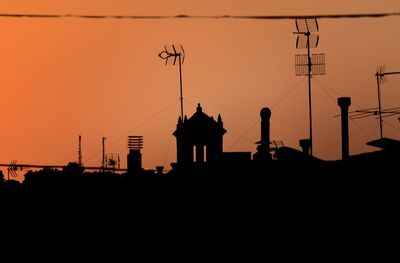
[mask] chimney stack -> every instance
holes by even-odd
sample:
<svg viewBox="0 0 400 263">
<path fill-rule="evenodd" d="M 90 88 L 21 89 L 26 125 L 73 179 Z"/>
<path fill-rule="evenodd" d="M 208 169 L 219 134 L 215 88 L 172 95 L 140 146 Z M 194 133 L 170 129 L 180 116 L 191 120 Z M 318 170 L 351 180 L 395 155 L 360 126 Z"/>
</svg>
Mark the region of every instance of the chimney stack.
<svg viewBox="0 0 400 263">
<path fill-rule="evenodd" d="M 338 98 L 338 105 L 340 106 L 341 112 L 341 124 L 342 144 L 342 159 L 346 161 L 349 157 L 349 138 L 348 117 L 348 111 L 349 107 L 351 104 L 351 98 L 349 97 L 342 97 Z"/>
<path fill-rule="evenodd" d="M 263 108 L 262 108 L 260 112 L 261 120 L 261 141 L 260 141 L 256 143 L 260 145 L 257 147 L 257 151 L 254 155 L 254 159 L 261 160 L 271 160 L 272 158 L 270 152 L 270 123 L 271 111 L 269 108 L 265 107 Z"/>
<path fill-rule="evenodd" d="M 127 158 L 127 162 L 128 174 L 131 175 L 139 175 L 141 174 L 143 170 L 142 165 L 142 157 L 141 150 L 143 147 L 143 136 L 128 136 L 128 148 L 129 152 Z"/>
<path fill-rule="evenodd" d="M 300 139 L 299 142 L 299 144 L 302 149 L 302 151 L 305 155 L 310 156 L 310 154 L 311 140 L 309 139 Z"/>
</svg>

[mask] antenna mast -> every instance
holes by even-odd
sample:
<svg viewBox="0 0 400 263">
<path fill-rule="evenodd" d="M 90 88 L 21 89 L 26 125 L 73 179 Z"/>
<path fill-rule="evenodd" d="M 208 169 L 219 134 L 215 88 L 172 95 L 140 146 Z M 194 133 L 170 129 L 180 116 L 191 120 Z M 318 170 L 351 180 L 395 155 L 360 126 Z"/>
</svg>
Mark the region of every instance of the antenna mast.
<svg viewBox="0 0 400 263">
<path fill-rule="evenodd" d="M 383 136 L 383 127 L 382 112 L 383 114 L 381 107 L 381 96 L 380 83 L 384 80 L 384 76 L 389 75 L 391 75 L 400 74 L 400 72 L 384 72 L 384 67 L 382 66 L 380 66 L 375 74 L 377 82 L 378 101 L 378 110 L 380 129 L 380 137 L 382 140 Z"/>
<path fill-rule="evenodd" d="M 383 118 L 392 116 L 400 114 L 400 107 L 397 107 L 382 109 L 381 96 L 381 84 L 386 80 L 385 77 L 387 75 L 396 75 L 400 74 L 400 72 L 385 72 L 385 67 L 380 65 L 375 73 L 377 85 L 378 103 L 378 108 L 372 108 L 357 110 L 351 113 L 350 119 L 357 119 L 372 116 L 376 117 L 378 114 L 380 133 L 380 139 L 383 139 Z"/>
<path fill-rule="evenodd" d="M 106 137 L 102 137 L 102 164 L 101 166 L 103 171 L 105 171 L 106 164 L 105 147 L 105 143 Z"/>
<path fill-rule="evenodd" d="M 299 49 L 307 48 L 307 54 L 295 55 L 295 70 L 297 76 L 308 76 L 308 87 L 309 109 L 309 129 L 310 149 L 310 153 L 311 157 L 313 153 L 312 125 L 312 114 L 311 91 L 311 81 L 312 75 L 325 75 L 325 54 L 316 54 L 311 56 L 310 48 L 317 48 L 319 41 L 319 34 L 311 34 L 319 31 L 317 20 L 316 18 L 301 18 L 295 20 L 296 24 L 297 32 L 293 32 L 297 35 L 296 48 Z"/>
<path fill-rule="evenodd" d="M 82 147 L 81 143 L 82 139 L 81 135 L 79 135 L 78 150 L 78 163 L 81 167 L 83 165 L 82 158 L 83 160 L 82 155 L 82 149 L 81 145 Z"/>
<path fill-rule="evenodd" d="M 184 49 L 182 45 L 180 45 L 180 48 L 176 47 L 175 45 L 171 45 L 172 48 L 167 48 L 167 46 L 165 46 L 165 50 L 158 54 L 160 58 L 166 61 L 164 65 L 168 65 L 169 60 L 172 56 L 174 58 L 173 61 L 173 65 L 175 65 L 178 58 L 179 69 L 180 79 L 180 92 L 181 112 L 181 117 L 182 121 L 184 119 L 183 98 L 183 91 L 182 70 L 182 66 L 184 62 L 185 58 L 185 53 Z"/>
</svg>

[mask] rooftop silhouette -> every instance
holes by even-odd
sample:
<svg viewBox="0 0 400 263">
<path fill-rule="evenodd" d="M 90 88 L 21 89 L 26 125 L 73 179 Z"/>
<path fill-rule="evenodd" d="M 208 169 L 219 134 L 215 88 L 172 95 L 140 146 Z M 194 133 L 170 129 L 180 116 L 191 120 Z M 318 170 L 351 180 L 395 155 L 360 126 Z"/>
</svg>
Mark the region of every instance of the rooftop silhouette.
<svg viewBox="0 0 400 263">
<path fill-rule="evenodd" d="M 189 118 L 179 119 L 174 134 L 177 144 L 177 161 L 170 172 L 164 174 L 162 166 L 154 170 L 147 170 L 141 167 L 143 140 L 142 136 L 131 136 L 129 140 L 128 172 L 124 174 L 116 174 L 111 171 L 85 172 L 85 168 L 77 163 L 70 163 L 61 170 L 48 168 L 27 172 L 22 183 L 12 180 L 4 180 L 4 176 L 1 172 L 0 191 L 0 210 L 7 215 L 7 220 L 30 225 L 44 224 L 48 225 L 81 224 L 85 222 L 126 225 L 133 221 L 148 224 L 158 224 L 160 218 L 173 212 L 180 213 L 189 206 L 191 214 L 200 212 L 209 217 L 211 212 L 226 220 L 235 213 L 251 213 L 264 206 L 267 201 L 275 195 L 287 195 L 274 204 L 286 204 L 298 195 L 302 196 L 306 191 L 318 192 L 318 196 L 336 196 L 335 190 L 345 187 L 346 197 L 372 185 L 375 191 L 380 191 L 383 184 L 387 190 L 386 182 L 397 182 L 398 177 L 389 171 L 396 171 L 399 157 L 399 141 L 387 138 L 369 142 L 369 144 L 381 148 L 374 152 L 353 156 L 345 154 L 343 160 L 331 161 L 324 161 L 311 156 L 307 146 L 308 140 L 300 140 L 300 144 L 304 146 L 304 152 L 287 146 L 271 147 L 270 134 L 270 118 L 273 113 L 269 108 L 262 108 L 260 112 L 261 121 L 260 141 L 256 142 L 257 151 L 252 157 L 250 152 L 223 152 L 223 136 L 226 132 L 220 115 L 215 119 L 206 114 L 199 103 L 194 114 Z M 347 110 L 342 101 L 349 102 L 348 98 L 338 100 L 342 110 Z M 176 223 L 177 217 L 171 216 L 166 222 Z M 225 199 L 222 212 L 218 204 Z M 346 132 L 342 132 L 344 140 L 346 140 Z M 343 143 L 346 152 L 347 143 Z"/>
</svg>

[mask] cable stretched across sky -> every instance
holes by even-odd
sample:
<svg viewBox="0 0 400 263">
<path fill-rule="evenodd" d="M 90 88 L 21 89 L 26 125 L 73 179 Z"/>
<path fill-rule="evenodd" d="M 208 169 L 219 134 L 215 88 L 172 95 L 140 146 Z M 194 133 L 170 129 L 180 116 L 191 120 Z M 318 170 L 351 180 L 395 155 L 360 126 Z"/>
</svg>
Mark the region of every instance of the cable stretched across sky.
<svg viewBox="0 0 400 263">
<path fill-rule="evenodd" d="M 282 20 L 289 19 L 308 18 L 329 19 L 352 18 L 377 18 L 393 16 L 400 16 L 400 12 L 393 12 L 389 13 L 377 13 L 355 14 L 335 14 L 313 15 L 298 16 L 296 15 L 265 15 L 267 16 L 259 15 L 255 16 L 247 15 L 187 15 L 183 14 L 179 15 L 90 15 L 68 14 L 40 14 L 18 13 L 0 13 L 0 17 L 19 18 L 70 18 L 93 19 L 128 19 L 132 20 L 149 19 L 242 19 L 265 20 Z"/>
</svg>

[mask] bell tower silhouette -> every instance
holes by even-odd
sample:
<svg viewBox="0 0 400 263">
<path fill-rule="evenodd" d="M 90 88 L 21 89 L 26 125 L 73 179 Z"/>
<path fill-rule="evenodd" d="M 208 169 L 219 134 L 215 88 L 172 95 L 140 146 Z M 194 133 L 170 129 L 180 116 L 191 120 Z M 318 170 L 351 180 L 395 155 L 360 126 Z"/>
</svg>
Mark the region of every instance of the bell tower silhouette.
<svg viewBox="0 0 400 263">
<path fill-rule="evenodd" d="M 223 135 L 227 132 L 223 127 L 222 117 L 219 114 L 217 121 L 203 112 L 199 102 L 196 112 L 188 120 L 186 116 L 183 121 L 179 116 L 177 127 L 173 134 L 176 138 L 177 144 L 177 161 L 178 165 L 196 163 L 212 162 L 218 159 L 222 155 L 223 149 Z"/>
</svg>

